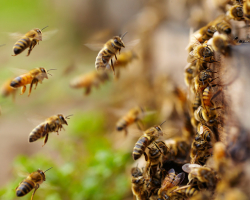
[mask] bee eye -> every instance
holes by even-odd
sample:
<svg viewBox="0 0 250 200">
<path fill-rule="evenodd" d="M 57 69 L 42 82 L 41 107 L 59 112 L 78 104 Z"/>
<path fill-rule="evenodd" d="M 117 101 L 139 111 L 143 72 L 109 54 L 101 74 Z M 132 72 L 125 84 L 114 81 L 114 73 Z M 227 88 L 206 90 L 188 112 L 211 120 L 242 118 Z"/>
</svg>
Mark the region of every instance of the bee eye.
<svg viewBox="0 0 250 200">
<path fill-rule="evenodd" d="M 160 131 L 160 128 L 158 127 L 155 128 L 157 129 L 155 130 Z"/>
<path fill-rule="evenodd" d="M 119 43 L 117 39 L 114 39 L 114 41 L 116 44 L 120 44 Z"/>
<path fill-rule="evenodd" d="M 41 176 L 43 173 L 44 172 L 40 172 Z"/>
<path fill-rule="evenodd" d="M 63 120 L 63 117 L 62 116 L 58 117 Z"/>
</svg>

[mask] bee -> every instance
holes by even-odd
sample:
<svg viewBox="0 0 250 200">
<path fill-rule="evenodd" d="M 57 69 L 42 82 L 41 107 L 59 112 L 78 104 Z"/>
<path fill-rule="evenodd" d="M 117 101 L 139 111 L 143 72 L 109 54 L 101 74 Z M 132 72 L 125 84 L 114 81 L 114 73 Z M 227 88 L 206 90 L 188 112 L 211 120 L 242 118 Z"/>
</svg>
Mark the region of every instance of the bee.
<svg viewBox="0 0 250 200">
<path fill-rule="evenodd" d="M 43 30 L 49 26 L 47 26 L 42 29 L 41 30 L 37 28 L 29 31 L 20 39 L 15 43 L 13 49 L 14 53 L 15 54 L 11 56 L 15 56 L 19 54 L 25 50 L 27 48 L 29 48 L 27 56 L 29 56 L 31 52 L 36 45 L 37 44 L 39 44 L 39 41 L 42 41 L 42 30 Z"/>
<path fill-rule="evenodd" d="M 138 106 L 131 109 L 121 118 L 120 118 L 116 124 L 116 127 L 117 131 L 121 131 L 123 130 L 125 131 L 125 135 L 127 135 L 128 132 L 127 129 L 128 126 L 134 123 L 136 123 L 139 129 L 141 130 L 141 120 L 143 117 L 145 113 L 144 109 Z"/>
<path fill-rule="evenodd" d="M 19 197 L 23 196 L 30 192 L 34 187 L 35 189 L 31 197 L 31 200 L 33 200 L 34 195 L 36 191 L 43 182 L 43 181 L 47 180 L 45 178 L 45 172 L 51 169 L 52 167 L 48 169 L 44 171 L 43 171 L 39 169 L 36 171 L 29 174 L 27 178 L 22 181 L 16 189 L 16 195 Z"/>
<path fill-rule="evenodd" d="M 47 142 L 49 133 L 52 132 L 57 132 L 57 135 L 59 135 L 58 132 L 64 127 L 61 125 L 65 124 L 68 125 L 66 119 L 69 119 L 69 116 L 73 116 L 71 115 L 65 117 L 61 114 L 60 114 L 49 117 L 44 121 L 46 122 L 43 122 L 33 129 L 29 135 L 29 142 L 33 142 L 41 138 L 45 137 L 43 147 Z"/>
<path fill-rule="evenodd" d="M 174 188 L 175 190 L 177 185 L 178 186 L 184 180 L 185 176 L 184 172 L 180 173 L 177 175 L 175 175 L 175 171 L 173 168 L 169 170 L 168 173 L 164 179 L 162 183 L 161 187 L 158 192 L 158 195 L 160 199 L 164 198 L 165 199 L 169 199 L 168 197 L 171 192 Z"/>
<path fill-rule="evenodd" d="M 211 168 L 195 164 L 186 164 L 181 168 L 187 173 L 189 173 L 189 180 L 195 177 L 201 182 L 207 184 L 208 188 L 214 189 L 217 183 L 217 181 L 216 172 L 211 169 Z"/>
<path fill-rule="evenodd" d="M 247 0 L 243 2 L 243 11 L 245 19 L 250 20 L 250 0 Z"/>
<path fill-rule="evenodd" d="M 12 95 L 12 98 L 14 102 L 16 91 L 16 89 L 10 86 L 10 84 L 12 80 L 13 79 L 10 79 L 6 81 L 2 86 L 1 91 L 1 95 L 4 97 L 8 97 L 6 96 Z"/>
<path fill-rule="evenodd" d="M 192 63 L 193 61 L 198 59 L 202 61 L 202 62 L 209 63 L 215 62 L 214 57 L 214 51 L 211 46 L 210 46 L 205 43 L 201 44 L 199 44 L 195 46 L 194 45 L 193 51 L 190 52 L 188 58 L 187 62 Z"/>
<path fill-rule="evenodd" d="M 197 72 L 195 64 L 192 63 L 188 65 L 185 69 L 184 76 L 186 77 L 184 78 L 186 86 L 188 86 L 188 88 L 191 84 L 193 79 L 196 75 Z"/>
<path fill-rule="evenodd" d="M 109 40 L 100 51 L 97 56 L 96 58 L 95 67 L 98 70 L 105 70 L 109 64 L 109 60 L 111 60 L 111 68 L 115 75 L 115 70 L 112 59 L 112 56 L 114 56 L 117 61 L 117 59 L 116 54 L 118 50 L 120 54 L 120 52 L 121 48 L 125 48 L 125 46 L 122 40 L 123 38 L 127 33 L 127 32 L 120 36 L 116 36 L 112 39 Z"/>
<path fill-rule="evenodd" d="M 215 27 L 210 25 L 209 25 L 202 27 L 199 31 L 199 32 L 201 35 L 200 39 L 199 37 L 198 40 L 199 42 L 203 43 L 213 37 L 214 33 L 217 31 Z"/>
<path fill-rule="evenodd" d="M 230 23 L 223 17 L 224 18 L 216 21 L 215 26 L 218 32 L 223 34 L 223 33 L 227 35 L 231 34 L 232 27 Z"/>
<path fill-rule="evenodd" d="M 187 161 L 188 154 L 190 150 L 190 145 L 188 141 L 187 142 L 185 138 L 178 137 L 171 139 L 165 141 L 165 142 L 169 149 L 169 159 L 173 160 L 177 163 L 182 163 Z"/>
<path fill-rule="evenodd" d="M 136 200 L 141 200 L 146 199 L 148 195 L 146 189 L 145 183 L 145 179 L 144 179 L 142 170 L 137 167 L 133 168 L 132 168 L 131 172 L 132 178 L 132 192 L 133 194 L 136 198 Z"/>
<path fill-rule="evenodd" d="M 160 135 L 163 135 L 162 128 L 160 126 L 165 122 L 165 120 L 161 125 L 152 127 L 146 130 L 143 135 L 139 138 L 135 145 L 133 149 L 133 159 L 136 160 L 140 158 L 143 153 L 147 161 L 147 156 L 145 152 L 145 149 L 152 143 L 153 143 L 159 148 L 155 142 L 155 140 L 159 138 Z"/>
<path fill-rule="evenodd" d="M 105 82 L 105 81 L 109 80 L 109 77 L 107 72 L 105 71 L 91 71 L 91 72 L 81 75 L 75 78 L 70 82 L 70 86 L 73 88 L 85 88 L 85 95 L 91 94 L 90 93 L 92 88 L 94 85 L 97 89 L 98 88 L 100 84 Z"/>
<path fill-rule="evenodd" d="M 239 4 L 232 6 L 229 10 L 227 14 L 227 16 L 231 19 L 238 21 L 240 21 L 244 20 L 244 16 L 243 7 L 242 5 L 237 5 Z"/>
<path fill-rule="evenodd" d="M 198 134 L 202 136 L 202 139 L 206 142 L 213 144 L 216 142 L 215 135 L 214 137 L 214 133 L 208 126 L 204 125 L 201 125 L 203 124 L 199 123 L 197 129 Z"/>
<path fill-rule="evenodd" d="M 189 185 L 180 187 L 179 186 L 174 190 L 171 192 L 178 195 L 181 197 L 186 199 L 186 198 L 188 199 L 197 194 L 198 194 L 198 190 L 191 185 Z"/>
<path fill-rule="evenodd" d="M 209 41 L 208 40 L 208 44 L 211 44 L 212 48 L 217 52 L 219 52 L 224 55 L 226 55 L 229 51 L 229 42 L 227 36 L 223 34 L 215 34 L 213 38 Z"/>
<path fill-rule="evenodd" d="M 22 87 L 21 90 L 21 94 L 23 94 L 26 90 L 26 85 L 29 84 L 30 84 L 29 92 L 28 97 L 30 94 L 34 83 L 35 85 L 35 90 L 39 81 L 41 84 L 44 78 L 48 79 L 48 74 L 47 76 L 49 69 L 48 72 L 45 68 L 39 67 L 41 68 L 37 68 L 33 69 L 27 73 L 26 73 L 15 78 L 11 81 L 10 86 L 14 88 Z M 51 73 L 50 75 L 52 76 Z M 52 70 L 51 68 L 50 70 Z"/>
</svg>

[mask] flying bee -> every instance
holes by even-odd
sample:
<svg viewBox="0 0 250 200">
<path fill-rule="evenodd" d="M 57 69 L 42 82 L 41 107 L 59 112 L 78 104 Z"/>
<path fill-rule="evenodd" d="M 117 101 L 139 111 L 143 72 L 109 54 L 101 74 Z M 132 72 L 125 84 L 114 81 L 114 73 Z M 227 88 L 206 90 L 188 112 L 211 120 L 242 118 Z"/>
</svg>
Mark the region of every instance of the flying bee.
<svg viewBox="0 0 250 200">
<path fill-rule="evenodd" d="M 90 93 L 92 88 L 94 85 L 97 89 L 98 88 L 100 84 L 105 82 L 105 81 L 109 80 L 109 77 L 107 72 L 105 71 L 91 71 L 91 72 L 81 75 L 75 78 L 70 82 L 70 86 L 73 88 L 85 88 L 85 95 L 91 94 Z"/>
<path fill-rule="evenodd" d="M 69 116 L 73 116 L 71 115 L 65 117 L 61 114 L 60 114 L 49 117 L 44 121 L 46 122 L 43 122 L 33 129 L 29 135 L 29 142 L 33 142 L 41 138 L 45 137 L 43 146 L 47 143 L 48 137 L 50 132 L 57 132 L 57 135 L 59 135 L 58 133 L 62 128 L 64 129 L 62 125 L 64 124 L 68 125 L 66 119 L 69 119 Z"/>
<path fill-rule="evenodd" d="M 243 10 L 244 16 L 246 20 L 250 20 L 250 0 L 247 0 L 243 2 Z"/>
<path fill-rule="evenodd" d="M 158 195 L 160 199 L 169 199 L 167 198 L 166 198 L 170 192 L 169 193 L 169 189 L 171 192 L 171 188 L 174 189 L 176 189 L 176 185 L 177 186 L 184 180 L 185 176 L 184 172 L 180 173 L 177 175 L 175 175 L 175 171 L 173 168 L 169 170 L 168 173 L 164 179 L 162 183 L 161 187 L 158 192 Z"/>
<path fill-rule="evenodd" d="M 48 74 L 52 76 L 52 75 L 47 72 L 54 69 L 46 70 L 45 68 L 39 67 L 41 68 L 37 68 L 33 69 L 27 73 L 26 73 L 15 78 L 11 81 L 10 86 L 14 88 L 21 87 L 21 94 L 23 94 L 26 90 L 26 85 L 29 84 L 30 84 L 29 92 L 28 97 L 30 94 L 34 83 L 35 85 L 35 90 L 36 88 L 38 83 L 42 83 L 42 82 L 44 78 L 48 79 Z"/>
<path fill-rule="evenodd" d="M 125 131 L 125 135 L 127 135 L 128 132 L 127 129 L 128 126 L 134 123 L 136 123 L 139 129 L 141 130 L 141 120 L 144 116 L 144 112 L 145 112 L 143 108 L 138 106 L 131 109 L 121 118 L 120 118 L 116 124 L 116 127 L 117 131 L 121 131 L 123 130 Z"/>
<path fill-rule="evenodd" d="M 244 16 L 243 7 L 244 6 L 240 5 L 237 4 L 233 6 L 228 10 L 227 15 L 229 18 L 237 21 L 241 21 L 244 20 Z"/>
<path fill-rule="evenodd" d="M 36 171 L 29 174 L 27 178 L 22 181 L 16 189 L 16 195 L 19 197 L 23 196 L 30 192 L 34 187 L 35 189 L 31 197 L 31 200 L 33 200 L 34 195 L 36 191 L 40 186 L 46 179 L 45 178 L 45 172 L 51 169 L 52 167 L 48 169 L 44 171 L 43 171 L 39 169 Z"/>
<path fill-rule="evenodd" d="M 29 48 L 27 56 L 29 56 L 31 52 L 36 45 L 37 44 L 39 44 L 39 41 L 42 41 L 42 30 L 49 26 L 47 26 L 42 29 L 41 30 L 37 28 L 29 31 L 20 39 L 15 43 L 13 49 L 14 53 L 15 54 L 11 56 L 15 56 L 19 54 L 25 50 L 27 48 Z"/>
<path fill-rule="evenodd" d="M 186 164 L 181 168 L 187 173 L 189 173 L 189 179 L 191 174 L 191 177 L 196 177 L 199 181 L 207 184 L 209 188 L 215 188 L 217 181 L 216 172 L 211 169 L 211 168 L 195 164 Z"/>
<path fill-rule="evenodd" d="M 143 173 L 141 169 L 137 167 L 133 167 L 131 171 L 132 179 L 132 191 L 133 195 L 137 198 L 135 199 L 138 200 L 146 199 L 147 195 L 148 195 L 146 190 L 145 181 L 144 176 L 143 178 Z"/>
<path fill-rule="evenodd" d="M 13 79 L 10 79 L 6 81 L 2 86 L 1 91 L 1 95 L 4 97 L 6 97 L 12 94 L 12 98 L 14 102 L 16 91 L 16 89 L 10 86 L 10 84 L 12 80 Z"/>
<path fill-rule="evenodd" d="M 115 70 L 117 71 L 116 76 L 116 78 L 119 78 L 120 74 L 120 68 L 124 68 L 131 62 L 135 59 L 139 58 L 138 57 L 135 53 L 134 51 L 130 50 L 123 52 L 117 56 L 117 59 L 114 64 Z"/>
<path fill-rule="evenodd" d="M 143 153 L 147 161 L 147 156 L 145 152 L 145 149 L 152 143 L 153 143 L 159 148 L 155 142 L 155 140 L 159 138 L 160 135 L 163 135 L 162 128 L 160 126 L 165 122 L 165 120 L 161 125 L 152 127 L 146 130 L 143 134 L 138 140 L 135 145 L 133 149 L 133 159 L 136 160 L 140 158 Z"/>
<path fill-rule="evenodd" d="M 114 56 L 117 61 L 117 59 L 116 54 L 118 50 L 120 54 L 120 52 L 121 48 L 125 48 L 125 46 L 122 40 L 123 38 L 127 33 L 127 32 L 120 36 L 116 36 L 112 39 L 105 43 L 104 47 L 101 49 L 96 58 L 95 67 L 98 70 L 105 70 L 109 64 L 109 60 L 111 60 L 111 68 L 115 75 L 115 69 L 113 64 L 112 57 Z"/>
</svg>

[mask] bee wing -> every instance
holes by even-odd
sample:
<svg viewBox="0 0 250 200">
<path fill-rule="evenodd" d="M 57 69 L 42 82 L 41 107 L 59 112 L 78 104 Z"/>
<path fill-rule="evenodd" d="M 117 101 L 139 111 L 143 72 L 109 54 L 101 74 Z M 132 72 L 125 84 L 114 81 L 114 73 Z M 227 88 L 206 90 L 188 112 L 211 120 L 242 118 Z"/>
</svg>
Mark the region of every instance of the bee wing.
<svg viewBox="0 0 250 200">
<path fill-rule="evenodd" d="M 58 29 L 54 29 L 54 30 L 44 32 L 43 34 L 42 32 L 42 40 L 45 41 L 49 39 L 58 33 Z M 39 39 L 38 37 L 37 39 Z"/>
<path fill-rule="evenodd" d="M 14 33 L 7 32 L 7 36 L 8 34 L 10 38 L 13 39 L 17 40 L 24 36 L 25 35 L 19 32 L 12 32 Z"/>
<path fill-rule="evenodd" d="M 175 170 L 173 168 L 169 170 L 168 173 L 169 174 L 173 174 L 171 173 L 175 174 Z"/>
<path fill-rule="evenodd" d="M 47 115 L 47 117 L 42 115 L 29 112 L 27 112 L 23 113 L 27 116 L 27 120 L 33 124 L 35 126 L 36 126 L 45 121 L 48 117 Z"/>
<path fill-rule="evenodd" d="M 26 73 L 30 71 L 24 69 L 18 68 L 9 67 L 8 69 L 14 74 L 16 75 L 14 76 L 18 76 Z"/>
<path fill-rule="evenodd" d="M 190 185 L 185 185 L 187 186 L 183 186 L 179 187 L 169 193 L 178 192 L 180 190 L 191 187 Z"/>
<path fill-rule="evenodd" d="M 141 40 L 140 39 L 137 39 L 130 41 L 126 43 L 125 42 L 125 46 L 126 50 L 128 48 L 132 49 L 131 48 L 139 44 Z"/>
<path fill-rule="evenodd" d="M 198 168 L 202 166 L 197 164 L 192 164 L 188 163 L 186 165 L 185 163 L 182 167 L 182 170 L 186 172 L 186 173 L 190 173 L 194 168 Z"/>
<path fill-rule="evenodd" d="M 105 43 L 95 43 L 97 44 L 91 43 L 85 43 L 87 44 L 83 44 L 91 50 L 94 51 L 99 51 L 103 48 L 104 44 Z"/>
<path fill-rule="evenodd" d="M 173 182 L 173 184 L 177 186 L 177 185 L 181 184 L 185 177 L 185 173 L 183 172 L 182 172 L 178 174 Z"/>
</svg>

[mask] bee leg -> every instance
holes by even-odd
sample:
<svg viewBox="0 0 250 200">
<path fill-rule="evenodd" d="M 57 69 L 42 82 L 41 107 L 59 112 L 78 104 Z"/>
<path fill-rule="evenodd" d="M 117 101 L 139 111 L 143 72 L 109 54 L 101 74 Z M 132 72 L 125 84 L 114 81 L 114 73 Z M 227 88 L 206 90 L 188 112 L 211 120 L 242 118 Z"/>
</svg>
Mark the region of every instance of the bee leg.
<svg viewBox="0 0 250 200">
<path fill-rule="evenodd" d="M 33 84 L 36 83 L 36 79 L 34 78 L 31 83 L 30 85 L 29 92 L 28 96 L 30 96 L 30 94 L 32 90 Z"/>
<path fill-rule="evenodd" d="M 12 94 L 12 99 L 14 103 L 15 101 L 16 92 L 15 90 Z"/>
<path fill-rule="evenodd" d="M 143 124 L 141 120 L 137 120 L 136 124 L 137 124 L 138 129 L 142 131 L 143 129 Z"/>
<path fill-rule="evenodd" d="M 21 90 L 21 96 L 26 90 L 26 86 L 23 86 Z"/>
<path fill-rule="evenodd" d="M 44 143 L 42 146 L 42 147 L 46 144 L 48 140 L 48 134 L 49 136 L 48 132 L 45 136 Z"/>
<path fill-rule="evenodd" d="M 85 91 L 85 95 L 89 95 L 91 91 L 91 86 L 89 87 L 87 87 Z"/>
<path fill-rule="evenodd" d="M 115 53 L 114 55 L 116 60 L 117 60 L 117 57 Z M 120 52 L 119 51 L 119 53 L 120 53 Z"/>
<path fill-rule="evenodd" d="M 29 56 L 32 50 L 35 46 L 37 44 L 36 40 L 32 40 L 32 41 L 29 48 L 27 55 L 28 56 Z"/>
<path fill-rule="evenodd" d="M 145 152 L 143 153 L 146 161 L 148 160 L 148 157 L 146 153 Z"/>
<path fill-rule="evenodd" d="M 124 128 L 125 134 L 126 137 L 128 135 L 128 131 L 127 128 Z"/>
<path fill-rule="evenodd" d="M 34 195 L 36 191 L 39 187 L 39 184 L 36 184 L 35 189 L 31 197 L 31 200 L 33 200 Z"/>
<path fill-rule="evenodd" d="M 115 70 L 112 59 L 111 60 L 111 68 L 115 76 Z"/>
<path fill-rule="evenodd" d="M 154 144 L 160 152 L 162 155 L 162 152 L 158 145 L 154 142 L 153 141 Z"/>
</svg>

